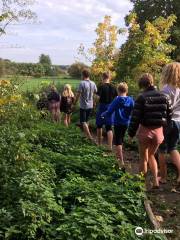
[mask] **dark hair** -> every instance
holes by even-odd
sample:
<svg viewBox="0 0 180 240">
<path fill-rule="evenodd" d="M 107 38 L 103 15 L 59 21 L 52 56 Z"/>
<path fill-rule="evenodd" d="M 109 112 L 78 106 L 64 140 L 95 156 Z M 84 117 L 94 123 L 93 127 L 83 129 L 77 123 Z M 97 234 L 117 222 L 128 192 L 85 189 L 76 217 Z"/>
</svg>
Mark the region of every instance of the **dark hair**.
<svg viewBox="0 0 180 240">
<path fill-rule="evenodd" d="M 152 75 L 148 73 L 144 74 L 143 74 L 139 80 L 138 83 L 140 89 L 145 89 L 153 85 L 154 80 Z"/>
<path fill-rule="evenodd" d="M 82 72 L 82 77 L 85 78 L 89 78 L 90 77 L 90 73 L 88 69 L 84 69 Z"/>
<path fill-rule="evenodd" d="M 102 75 L 103 80 L 105 80 L 109 79 L 111 75 L 110 76 L 110 72 L 104 72 Z"/>
</svg>

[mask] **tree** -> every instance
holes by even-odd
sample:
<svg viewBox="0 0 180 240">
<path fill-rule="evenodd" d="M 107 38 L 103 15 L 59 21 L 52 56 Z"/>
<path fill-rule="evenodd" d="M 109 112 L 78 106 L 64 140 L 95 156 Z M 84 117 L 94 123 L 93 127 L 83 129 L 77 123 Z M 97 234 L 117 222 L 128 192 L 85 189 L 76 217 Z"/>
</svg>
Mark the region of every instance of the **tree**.
<svg viewBox="0 0 180 240">
<path fill-rule="evenodd" d="M 115 58 L 117 49 L 116 46 L 117 40 L 118 30 L 117 26 L 113 25 L 112 25 L 110 16 L 105 16 L 103 22 L 98 24 L 98 26 L 95 31 L 97 35 L 97 38 L 93 44 L 93 47 L 88 50 L 86 55 L 85 50 L 85 49 L 83 45 L 81 45 L 80 49 L 80 53 L 86 57 L 86 59 L 91 61 L 92 62 L 91 71 L 95 78 L 98 80 L 102 73 L 106 71 L 110 71 L 113 77 L 115 77 Z"/>
<path fill-rule="evenodd" d="M 77 79 L 81 78 L 82 71 L 84 68 L 88 68 L 88 66 L 83 63 L 79 62 L 77 62 L 73 64 L 68 68 L 68 73 L 71 77 L 75 78 L 79 78 Z"/>
<path fill-rule="evenodd" d="M 0 60 L 0 76 L 1 78 L 4 74 L 4 62 L 1 58 Z"/>
<path fill-rule="evenodd" d="M 47 64 L 48 65 L 52 65 L 51 60 L 49 55 L 41 54 L 39 58 L 39 63 L 43 65 Z"/>
<path fill-rule="evenodd" d="M 165 18 L 166 18 L 171 15 L 176 15 L 177 19 L 177 20 L 172 29 L 171 30 L 171 35 L 168 40 L 169 42 L 177 47 L 173 53 L 173 57 L 176 58 L 180 59 L 180 47 L 179 49 L 180 43 L 180 13 L 179 0 L 130 0 L 133 4 L 134 2 L 134 7 L 131 13 L 134 12 L 137 14 L 137 18 L 138 22 L 140 25 L 141 29 L 144 29 L 144 25 L 147 20 L 151 22 L 155 20 L 157 18 L 161 16 Z"/>
<path fill-rule="evenodd" d="M 30 9 L 30 6 L 36 1 L 34 0 L 1 0 L 0 7 L 0 36 L 3 34 L 5 34 L 5 30 L 8 25 L 13 22 L 19 22 L 23 21 L 23 22 L 27 20 L 34 19 L 36 18 L 36 14 Z"/>
<path fill-rule="evenodd" d="M 43 65 L 44 69 L 44 72 L 46 76 L 51 76 L 52 74 L 52 63 L 49 55 L 41 54 L 39 58 L 39 63 Z"/>
<path fill-rule="evenodd" d="M 122 46 L 117 66 L 118 78 L 123 79 L 129 78 L 133 79 L 140 76 L 139 75 L 145 72 L 152 73 L 154 75 L 159 74 L 163 66 L 167 63 L 171 61 L 170 54 L 176 47 L 166 42 L 170 36 L 170 30 L 174 23 L 176 18 L 173 14 L 166 19 L 161 16 L 152 22 L 146 21 L 142 30 L 138 23 L 136 14 L 132 13 L 128 18 L 129 30 L 129 37 L 126 43 Z"/>
</svg>

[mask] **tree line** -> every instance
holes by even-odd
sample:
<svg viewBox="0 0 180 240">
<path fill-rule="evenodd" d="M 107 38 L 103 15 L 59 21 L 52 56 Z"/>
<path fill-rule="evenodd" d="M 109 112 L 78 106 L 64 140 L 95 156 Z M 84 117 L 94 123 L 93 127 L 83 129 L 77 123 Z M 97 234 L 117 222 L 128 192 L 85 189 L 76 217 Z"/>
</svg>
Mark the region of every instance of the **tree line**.
<svg viewBox="0 0 180 240">
<path fill-rule="evenodd" d="M 52 76 L 56 76 L 67 73 L 66 72 L 68 66 L 54 65 L 53 65 L 49 56 L 50 55 L 41 54 L 39 58 L 39 62 L 37 63 L 19 63 L 13 62 L 9 60 L 5 59 L 0 59 L 0 77 L 4 76 L 5 75 L 15 75 L 30 76 L 35 77 Z"/>
</svg>

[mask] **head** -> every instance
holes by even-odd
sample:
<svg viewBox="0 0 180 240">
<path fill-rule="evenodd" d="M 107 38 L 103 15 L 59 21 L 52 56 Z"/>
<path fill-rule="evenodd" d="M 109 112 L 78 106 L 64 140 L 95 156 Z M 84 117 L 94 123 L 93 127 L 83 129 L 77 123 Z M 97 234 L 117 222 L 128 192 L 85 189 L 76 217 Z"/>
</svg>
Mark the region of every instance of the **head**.
<svg viewBox="0 0 180 240">
<path fill-rule="evenodd" d="M 72 92 L 71 85 L 67 84 L 64 86 L 63 94 L 62 95 L 66 97 L 74 97 L 74 93 Z"/>
<path fill-rule="evenodd" d="M 117 87 L 118 95 L 120 96 L 124 95 L 122 96 L 126 96 L 128 92 L 128 87 L 127 83 L 123 82 L 121 82 Z"/>
<path fill-rule="evenodd" d="M 109 82 L 111 78 L 110 72 L 105 72 L 102 74 L 102 78 L 103 82 Z"/>
<path fill-rule="evenodd" d="M 90 73 L 88 69 L 84 69 L 82 72 L 82 78 L 85 79 L 89 79 L 90 75 Z"/>
<path fill-rule="evenodd" d="M 180 63 L 178 62 L 172 62 L 174 63 L 167 64 L 163 69 L 161 79 L 162 84 L 167 84 L 172 86 L 176 88 L 176 87 L 180 88 Z"/>
<path fill-rule="evenodd" d="M 51 90 L 52 91 L 57 91 L 56 87 L 53 85 L 52 84 L 50 88 Z"/>
<path fill-rule="evenodd" d="M 153 76 L 151 74 L 147 73 L 146 73 L 144 74 L 140 77 L 140 78 L 138 82 L 139 88 L 144 90 L 149 88 L 149 87 L 153 86 L 154 82 Z"/>
</svg>

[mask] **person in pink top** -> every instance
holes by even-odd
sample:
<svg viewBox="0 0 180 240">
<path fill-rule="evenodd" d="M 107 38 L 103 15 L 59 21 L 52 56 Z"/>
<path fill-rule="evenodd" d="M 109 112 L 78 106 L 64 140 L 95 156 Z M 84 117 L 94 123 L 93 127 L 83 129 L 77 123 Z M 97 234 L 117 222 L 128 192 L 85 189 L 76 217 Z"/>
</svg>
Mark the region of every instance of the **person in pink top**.
<svg viewBox="0 0 180 240">
<path fill-rule="evenodd" d="M 162 183 L 166 183 L 167 179 L 167 168 L 166 164 L 165 153 L 169 153 L 172 161 L 176 167 L 178 171 L 178 175 L 177 180 L 178 184 L 180 184 L 180 155 L 177 147 L 180 140 L 180 63 L 176 62 L 174 62 L 165 66 L 163 70 L 162 75 L 161 81 L 163 85 L 162 92 L 166 94 L 170 97 L 172 104 L 172 116 L 170 124 L 164 129 L 165 140 L 159 149 L 160 153 L 159 155 L 160 173 L 160 182 Z"/>
</svg>

